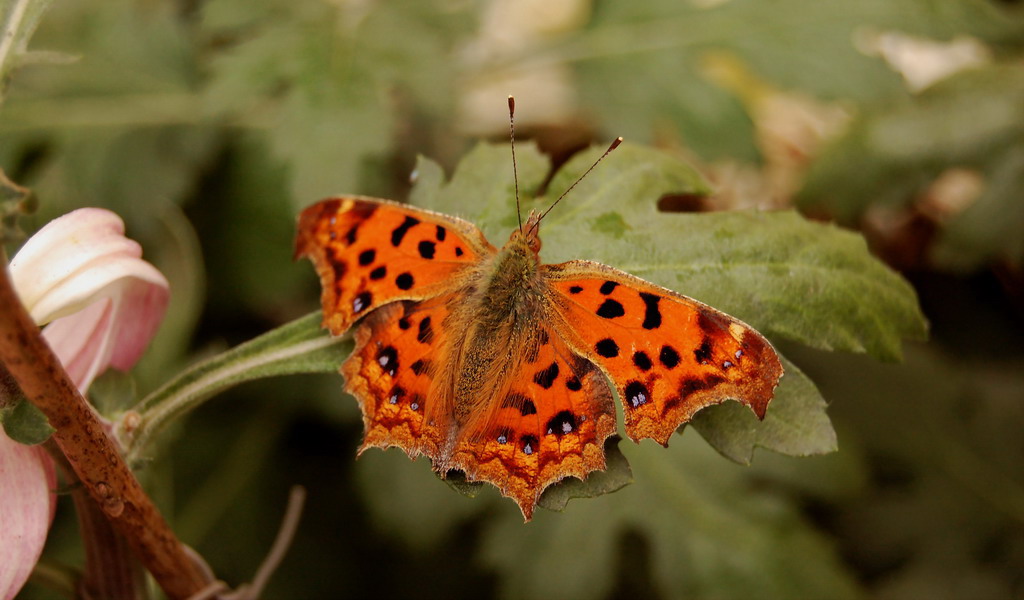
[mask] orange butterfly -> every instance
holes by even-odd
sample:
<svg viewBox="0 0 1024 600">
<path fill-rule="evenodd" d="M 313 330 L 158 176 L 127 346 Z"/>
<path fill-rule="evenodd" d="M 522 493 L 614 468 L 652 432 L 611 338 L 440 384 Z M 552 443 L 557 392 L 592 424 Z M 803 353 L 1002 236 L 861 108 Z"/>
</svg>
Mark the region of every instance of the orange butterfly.
<svg viewBox="0 0 1024 600">
<path fill-rule="evenodd" d="M 544 489 L 567 476 L 585 479 L 590 472 L 605 468 L 604 441 L 616 431 L 615 394 L 623 401 L 626 433 L 635 441 L 649 437 L 666 446 L 670 435 L 702 408 L 729 399 L 740 400 L 762 418 L 784 368 L 767 339 L 744 323 L 702 303 L 600 263 L 582 260 L 549 265 L 540 263 L 539 215 L 533 212 L 500 250 L 491 245 L 475 225 L 457 218 L 385 200 L 355 196 L 327 199 L 304 210 L 299 218 L 296 255 L 311 258 L 321 279 L 324 326 L 337 336 L 357 323 L 354 351 L 341 367 L 347 390 L 360 402 L 366 434 L 359 453 L 370 447 L 400 446 L 410 457 L 428 455 L 438 473 L 461 470 L 469 480 L 488 481 L 517 502 L 528 521 Z"/>
</svg>

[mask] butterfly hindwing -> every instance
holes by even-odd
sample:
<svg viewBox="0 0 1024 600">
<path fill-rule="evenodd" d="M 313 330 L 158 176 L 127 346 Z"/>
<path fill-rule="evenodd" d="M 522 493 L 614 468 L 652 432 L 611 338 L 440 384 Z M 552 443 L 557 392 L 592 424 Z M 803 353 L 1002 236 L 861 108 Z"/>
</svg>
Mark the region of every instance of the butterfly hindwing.
<svg viewBox="0 0 1024 600">
<path fill-rule="evenodd" d="M 596 363 L 614 383 L 624 407 L 626 433 L 635 441 L 649 436 L 664 445 L 680 424 L 688 422 L 699 409 L 731 399 L 747 405 L 762 419 L 783 370 L 776 352 L 764 337 L 744 323 L 699 302 L 610 267 L 589 261 L 575 261 L 541 267 L 551 289 L 557 328 L 573 349 Z"/>
<path fill-rule="evenodd" d="M 422 454 L 435 458 L 444 444 L 443 425 L 428 418 L 428 412 L 436 413 L 430 405 L 432 400 L 430 392 L 436 369 L 437 351 L 439 343 L 437 332 L 447 315 L 446 297 L 433 301 L 418 302 L 408 301 L 392 303 L 374 311 L 357 326 L 355 349 L 340 369 L 346 379 L 346 390 L 356 398 L 362 410 L 365 434 L 360 453 L 370 447 L 401 447 L 412 457 Z"/>
<path fill-rule="evenodd" d="M 495 251 L 474 225 L 456 218 L 385 200 L 352 196 L 328 199 L 308 207 L 300 214 L 295 255 L 311 257 L 321 280 L 325 325 L 336 335 L 345 331 L 358 319 L 378 307 L 397 300 L 422 300 L 436 295 L 451 287 L 454 275 L 479 262 L 482 256 Z"/>
<path fill-rule="evenodd" d="M 514 362 L 516 369 L 505 387 L 494 396 L 488 410 L 482 411 L 462 427 L 449 466 L 463 471 L 472 479 L 492 482 L 506 495 L 516 500 L 528 520 L 540 496 L 548 486 L 566 477 L 585 479 L 590 472 L 605 468 L 604 441 L 615 432 L 616 424 L 612 392 L 605 378 L 592 363 L 572 353 L 562 340 L 545 327 L 539 327 L 536 341 Z"/>
</svg>

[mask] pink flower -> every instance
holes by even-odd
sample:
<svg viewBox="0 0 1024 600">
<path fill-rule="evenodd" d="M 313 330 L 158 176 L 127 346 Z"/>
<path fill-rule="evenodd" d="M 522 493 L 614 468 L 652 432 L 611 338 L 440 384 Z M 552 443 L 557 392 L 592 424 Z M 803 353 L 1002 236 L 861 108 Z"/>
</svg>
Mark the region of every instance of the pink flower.
<svg viewBox="0 0 1024 600">
<path fill-rule="evenodd" d="M 0 431 L 0 520 L 0 595 L 6 600 L 13 598 L 25 583 L 42 550 L 55 508 L 55 497 L 52 491 L 56 485 L 53 461 L 43 449 L 23 445 L 12 440 Z"/>
<path fill-rule="evenodd" d="M 125 371 L 138 360 L 157 329 L 168 305 L 169 287 L 162 273 L 141 258 L 141 246 L 124 236 L 124 224 L 117 215 L 104 209 L 80 208 L 49 223 L 26 242 L 10 264 L 11 277 L 23 303 L 37 324 L 47 324 L 42 333 L 81 391 L 85 393 L 94 378 L 111 366 Z M 9 600 L 20 590 L 39 557 L 53 516 L 55 483 L 52 460 L 40 449 L 19 445 L 0 432 L 0 596 Z"/>
</svg>

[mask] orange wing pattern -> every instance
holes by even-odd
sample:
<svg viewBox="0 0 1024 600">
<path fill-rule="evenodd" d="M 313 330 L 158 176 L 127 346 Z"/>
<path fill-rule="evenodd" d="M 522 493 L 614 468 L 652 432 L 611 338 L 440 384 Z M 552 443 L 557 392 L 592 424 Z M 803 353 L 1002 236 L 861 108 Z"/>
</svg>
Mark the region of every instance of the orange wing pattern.
<svg viewBox="0 0 1024 600">
<path fill-rule="evenodd" d="M 375 311 L 360 324 L 356 333 L 356 345 L 350 358 L 346 360 L 341 369 L 346 381 L 346 390 L 358 400 L 363 414 L 365 437 L 359 453 L 370 447 L 402 447 L 412 459 L 421 454 L 436 458 L 444 447 L 449 423 L 442 421 L 429 422 L 426 417 L 435 367 L 438 331 L 448 314 L 445 298 L 431 302 L 406 302 L 393 303 Z"/>
<path fill-rule="evenodd" d="M 607 266 L 589 261 L 573 261 L 542 267 L 554 295 L 557 329 L 575 351 L 595 362 L 614 383 L 624 406 L 626 433 L 635 441 L 649 436 L 664 445 L 680 424 L 688 422 L 699 409 L 733 398 L 747 405 L 762 419 L 783 370 L 776 352 L 764 337 L 744 323 L 699 302 Z"/>
<path fill-rule="evenodd" d="M 446 467 L 464 471 L 469 479 L 493 482 L 507 496 L 516 500 L 528 521 L 540 496 L 548 486 L 566 477 L 585 479 L 590 472 L 605 468 L 604 441 L 615 432 L 616 420 L 612 393 L 605 378 L 592 363 L 573 354 L 560 338 L 544 329 L 541 334 L 539 345 L 524 358 L 507 390 L 499 391 L 488 412 L 484 410 L 464 425 Z"/>
<path fill-rule="evenodd" d="M 472 224 L 452 217 L 384 200 L 358 197 L 341 197 L 323 201 L 305 209 L 299 218 L 295 257 L 311 257 L 321 280 L 324 323 L 336 336 L 348 329 L 354 321 L 380 306 L 398 300 L 419 300 L 436 295 L 451 287 L 453 276 L 495 250 Z"/>
</svg>

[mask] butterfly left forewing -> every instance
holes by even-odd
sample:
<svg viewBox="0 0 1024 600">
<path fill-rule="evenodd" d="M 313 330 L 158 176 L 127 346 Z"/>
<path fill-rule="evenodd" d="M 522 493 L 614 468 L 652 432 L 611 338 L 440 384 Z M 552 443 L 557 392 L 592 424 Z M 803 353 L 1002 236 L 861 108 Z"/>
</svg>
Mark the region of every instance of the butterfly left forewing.
<svg viewBox="0 0 1024 600">
<path fill-rule="evenodd" d="M 763 336 L 743 322 L 699 302 L 610 267 L 589 261 L 575 261 L 542 267 L 552 295 L 553 324 L 572 349 L 596 363 L 613 381 L 624 407 L 626 432 L 635 441 L 649 436 L 664 445 L 680 424 L 688 422 L 699 409 L 731 399 L 744 403 L 762 419 L 783 371 L 778 355 Z"/>
<path fill-rule="evenodd" d="M 326 199 L 305 209 L 299 217 L 295 256 L 308 256 L 312 260 L 321 279 L 324 325 L 337 335 L 376 308 L 398 300 L 423 300 L 451 290 L 459 285 L 459 275 L 494 250 L 475 226 L 461 219 L 385 200 L 354 196 Z"/>
</svg>

